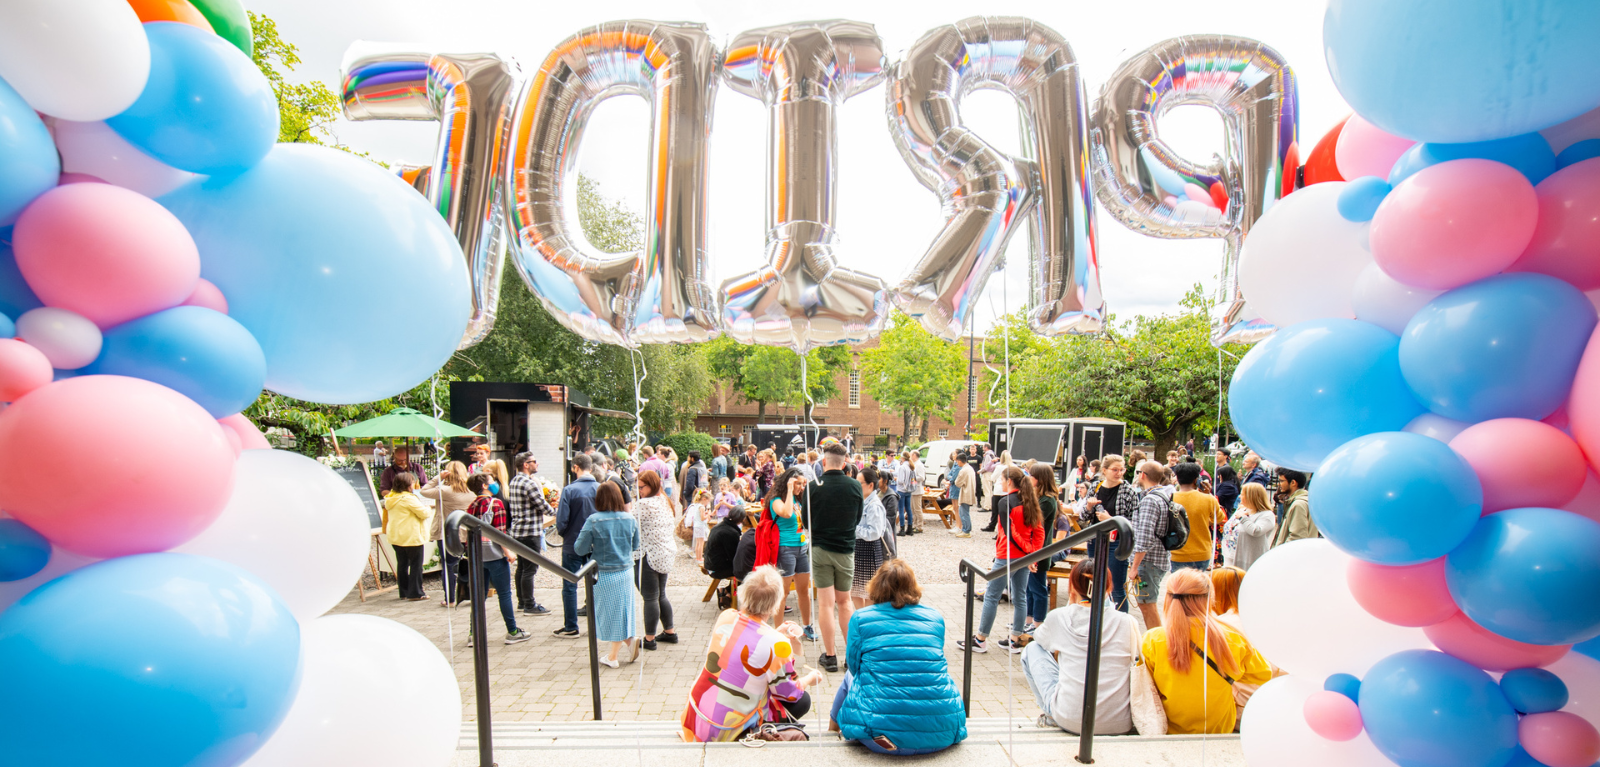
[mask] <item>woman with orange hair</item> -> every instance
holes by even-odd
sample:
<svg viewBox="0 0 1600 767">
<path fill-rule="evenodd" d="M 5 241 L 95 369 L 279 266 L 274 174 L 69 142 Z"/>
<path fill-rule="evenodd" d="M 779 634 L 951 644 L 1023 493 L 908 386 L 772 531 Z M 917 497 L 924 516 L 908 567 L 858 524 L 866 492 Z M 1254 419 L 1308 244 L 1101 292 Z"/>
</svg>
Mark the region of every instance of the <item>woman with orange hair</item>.
<svg viewBox="0 0 1600 767">
<path fill-rule="evenodd" d="M 1182 568 L 1166 578 L 1163 626 L 1151 629 L 1143 636 L 1141 651 L 1165 706 L 1169 734 L 1226 733 L 1234 732 L 1238 720 L 1234 684 L 1261 685 L 1272 678 L 1272 669 L 1242 634 L 1216 620 L 1211 613 L 1212 579 L 1203 571 Z"/>
</svg>

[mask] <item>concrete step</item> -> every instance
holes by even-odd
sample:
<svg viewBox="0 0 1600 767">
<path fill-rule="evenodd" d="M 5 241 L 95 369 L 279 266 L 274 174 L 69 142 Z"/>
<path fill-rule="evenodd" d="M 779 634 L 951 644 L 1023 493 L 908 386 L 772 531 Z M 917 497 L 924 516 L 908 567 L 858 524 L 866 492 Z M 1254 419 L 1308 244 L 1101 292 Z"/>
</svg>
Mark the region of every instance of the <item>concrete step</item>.
<svg viewBox="0 0 1600 767">
<path fill-rule="evenodd" d="M 882 757 L 828 732 L 810 733 L 813 739 L 805 743 L 766 743 L 758 749 L 741 744 L 694 744 L 680 742 L 676 721 L 629 722 L 510 722 L 494 724 L 495 759 L 499 767 L 530 767 L 549 764 L 553 752 L 567 753 L 591 764 L 673 767 L 749 767 L 754 756 L 758 763 L 776 763 L 777 756 L 753 755 L 754 751 L 782 751 L 787 764 L 797 757 L 806 759 L 809 767 L 849 767 L 884 764 Z M 1079 737 L 1057 730 L 1036 728 L 1031 721 L 977 718 L 968 720 L 968 739 L 953 749 L 918 759 L 918 764 L 933 767 L 999 766 L 1040 767 L 1075 764 Z M 1245 767 L 1237 734 L 1224 736 L 1096 737 L 1094 744 L 1094 764 L 1110 767 L 1150 767 L 1176 765 L 1200 767 Z M 478 767 L 476 723 L 466 722 L 453 767 Z"/>
</svg>

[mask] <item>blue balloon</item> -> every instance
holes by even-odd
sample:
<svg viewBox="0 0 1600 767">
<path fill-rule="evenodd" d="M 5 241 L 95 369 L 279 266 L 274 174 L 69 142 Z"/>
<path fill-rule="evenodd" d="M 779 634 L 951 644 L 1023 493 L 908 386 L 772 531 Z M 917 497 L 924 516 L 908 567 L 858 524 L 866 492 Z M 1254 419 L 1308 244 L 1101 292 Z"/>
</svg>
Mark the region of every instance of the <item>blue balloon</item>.
<svg viewBox="0 0 1600 767">
<path fill-rule="evenodd" d="M 1327 677 L 1324 684 L 1324 690 L 1335 692 L 1345 696 L 1355 702 L 1359 702 L 1360 679 L 1350 674 L 1344 673 L 1336 673 Z"/>
<path fill-rule="evenodd" d="M 471 307 L 468 274 L 459 245 L 443 218 L 415 190 L 374 163 L 331 148 L 302 144 L 279 144 L 257 167 L 232 179 L 197 179 L 159 200 L 182 221 L 200 248 L 203 276 L 215 284 L 229 300 L 229 314 L 255 337 L 267 359 L 266 389 L 313 402 L 344 404 L 377 400 L 406 391 L 438 370 L 450 357 L 464 333 Z M 379 340 L 328 319 L 329 306 L 354 317 L 403 317 L 404 332 Z"/>
<path fill-rule="evenodd" d="M 0 338 L 15 338 L 15 323 L 10 317 L 0 314 Z"/>
<path fill-rule="evenodd" d="M 1559 710 L 1568 704 L 1569 693 L 1565 683 L 1552 672 L 1539 668 L 1520 668 L 1505 672 L 1500 681 L 1502 691 L 1513 708 L 1520 713 L 1527 714 L 1541 713 Z"/>
<path fill-rule="evenodd" d="M 273 146 L 279 135 L 278 102 L 269 82 L 248 56 L 222 38 L 194 26 L 173 22 L 152 22 L 144 25 L 150 46 L 150 74 L 144 90 L 129 109 L 105 122 L 132 145 L 176 168 L 208 175 L 237 173 L 256 165 Z"/>
<path fill-rule="evenodd" d="M 1580 358 L 1597 323 L 1596 310 L 1583 293 L 1562 280 L 1542 274 L 1520 273 L 1494 276 L 1442 294 L 1414 315 L 1401 337 L 1399 359 L 1406 380 L 1417 397 L 1435 413 L 1469 423 L 1498 418 L 1517 417 L 1538 420 L 1547 417 L 1566 401 Z"/>
<path fill-rule="evenodd" d="M 1600 156 L 1600 139 L 1587 139 L 1575 143 L 1560 152 L 1556 158 L 1557 169 L 1563 169 L 1582 161 Z"/>
<path fill-rule="evenodd" d="M 1600 4 L 1562 0 L 1431 0 L 1398 3 L 1391 0 L 1330 0 L 1325 14 L 1323 32 L 1326 62 L 1340 92 L 1353 110 L 1387 132 L 1420 141 L 1475 142 L 1529 133 L 1572 119 L 1600 104 L 1600 78 L 1574 76 L 1593 71 L 1593 39 L 1600 34 Z"/>
<path fill-rule="evenodd" d="M 1401 429 L 1424 410 L 1406 386 L 1400 371 L 1398 354 L 1399 338 L 1374 324 L 1348 319 L 1317 319 L 1289 326 L 1251 349 L 1234 371 L 1228 399 L 1232 422 L 1243 439 L 1260 455 L 1280 465 L 1305 471 L 1315 470 L 1333 450 L 1358 436 Z"/>
<path fill-rule="evenodd" d="M 14 519 L 0 519 L 0 582 L 16 581 L 36 574 L 48 564 L 52 549 L 50 542 L 26 524 Z"/>
<path fill-rule="evenodd" d="M 1382 659 L 1367 672 L 1362 681 L 1359 704 L 1363 725 L 1376 748 L 1400 767 L 1503 767 L 1518 744 L 1518 718 L 1493 679 L 1485 672 L 1447 654 L 1429 650 L 1405 650 Z"/>
<path fill-rule="evenodd" d="M 1575 644 L 1572 649 L 1575 652 L 1600 661 L 1600 637 Z"/>
<path fill-rule="evenodd" d="M 43 305 L 23 278 L 17 265 L 12 247 L 12 227 L 0 228 L 0 312 L 11 318 L 17 318 L 27 311 Z"/>
<path fill-rule="evenodd" d="M 0 615 L 0 734 L 8 764 L 115 764 L 130 767 L 233 767 L 252 755 L 285 717 L 299 684 L 300 632 L 293 615 L 265 583 L 234 565 L 190 554 L 158 553 L 117 558 L 86 566 L 37 588 Z"/>
<path fill-rule="evenodd" d="M 1415 145 L 1404 153 L 1392 168 L 1388 181 L 1394 187 L 1421 169 L 1447 161 L 1472 158 L 1493 160 L 1512 167 L 1523 174 L 1535 186 L 1557 170 L 1556 157 L 1547 140 L 1537 132 L 1508 138 L 1481 142 L 1452 144 L 1440 143 L 1424 143 Z"/>
<path fill-rule="evenodd" d="M 1523 507 L 1491 514 L 1481 519 L 1471 534 L 1447 559 L 1446 573 L 1450 594 L 1468 617 L 1493 633 L 1525 643 L 1543 645 L 1575 644 L 1600 636 L 1600 599 L 1595 599 L 1595 584 L 1600 582 L 1600 523 L 1567 511 Z"/>
<path fill-rule="evenodd" d="M 1364 561 L 1393 566 L 1419 564 L 1448 554 L 1471 534 L 1482 512 L 1483 495 L 1474 469 L 1444 442 L 1417 434 L 1395 430 L 1354 438 L 1330 454 L 1317 471 L 1312 515 L 1321 533 L 1342 550 Z"/>
<path fill-rule="evenodd" d="M 1340 191 L 1336 205 L 1341 217 L 1353 222 L 1366 222 L 1372 219 L 1377 209 L 1392 189 L 1389 183 L 1377 176 L 1364 176 L 1351 181 Z"/>
<path fill-rule="evenodd" d="M 1544 763 L 1538 761 L 1532 757 L 1519 745 L 1516 749 L 1514 754 L 1504 767 L 1550 767 Z"/>
<path fill-rule="evenodd" d="M 204 307 L 180 306 L 123 323 L 104 331 L 101 355 L 81 373 L 120 375 L 148 380 L 170 387 L 200 404 L 214 417 L 221 418 L 241 411 L 261 395 L 267 364 L 261 348 L 249 331 L 228 316 Z"/>
<path fill-rule="evenodd" d="M 50 133 L 38 115 L 7 82 L 0 78 L 0 226 L 8 226 L 14 223 L 24 208 L 36 197 L 57 185 L 61 169 L 59 156 Z"/>
</svg>

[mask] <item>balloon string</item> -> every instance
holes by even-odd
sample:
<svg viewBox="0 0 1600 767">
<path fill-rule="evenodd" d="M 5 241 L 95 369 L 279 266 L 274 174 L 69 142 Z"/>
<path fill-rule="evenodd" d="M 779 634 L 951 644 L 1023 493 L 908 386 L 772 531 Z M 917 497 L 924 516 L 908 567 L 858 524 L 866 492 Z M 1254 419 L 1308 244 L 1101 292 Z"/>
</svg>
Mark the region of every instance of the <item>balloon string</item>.
<svg viewBox="0 0 1600 767">
<path fill-rule="evenodd" d="M 808 359 L 806 353 L 800 354 L 802 392 L 805 403 L 805 417 L 813 435 L 818 431 L 812 410 L 813 402 L 809 391 L 808 368 Z M 820 699 L 817 695 L 812 695 L 815 705 L 813 705 L 817 715 L 818 734 L 826 730 Z M 815 563 L 814 550 L 814 532 L 808 529 L 805 540 L 808 551 L 808 562 Z M 805 486 L 805 501 L 804 508 L 808 517 L 811 507 L 810 495 L 813 482 L 808 481 Z M 820 600 L 813 599 L 813 611 L 831 609 L 832 606 L 820 604 Z M 821 485 L 821 472 L 813 464 L 812 469 L 815 484 Z M 813 563 L 811 583 L 815 585 L 815 567 Z M 820 658 L 817 667 L 819 673 L 826 673 L 821 667 Z M 840 632 L 843 633 L 846 628 L 840 620 Z M 801 522 L 809 522 L 807 518 L 796 518 Z M 819 748 L 821 744 L 820 737 L 815 739 Z M 820 626 L 820 615 L 814 615 Z M 803 437 L 801 447 L 805 446 Z M 825 642 L 822 647 L 825 651 Z"/>
<path fill-rule="evenodd" d="M 1007 706 L 1008 760 L 1015 764 L 1014 688 L 1015 662 L 1011 648 L 1007 648 Z M 1009 323 L 1002 314 L 1004 383 L 1007 447 L 1008 453 L 1012 434 L 1011 421 L 1010 367 L 1009 354 Z M 1028 590 L 1025 585 L 1020 594 L 1012 594 L 1013 605 L 1021 604 L 1026 614 L 1028 607 Z M 1002 311 L 1009 312 L 1007 275 L 1002 270 Z M 1012 553 L 1011 521 L 1008 512 L 1005 529 L 1008 553 Z M 1007 558 L 1007 583 L 1012 583 L 1013 558 Z M 1009 641 L 1014 644 L 1017 638 L 1013 637 Z"/>
<path fill-rule="evenodd" d="M 642 383 L 648 376 L 648 372 L 641 349 L 629 349 L 630 364 L 633 368 L 633 372 L 635 395 L 635 423 L 628 436 L 629 440 L 637 444 L 642 444 L 647 440 L 642 425 L 642 409 L 647 404 L 648 400 L 642 396 Z M 634 360 L 637 353 L 637 361 Z"/>
</svg>

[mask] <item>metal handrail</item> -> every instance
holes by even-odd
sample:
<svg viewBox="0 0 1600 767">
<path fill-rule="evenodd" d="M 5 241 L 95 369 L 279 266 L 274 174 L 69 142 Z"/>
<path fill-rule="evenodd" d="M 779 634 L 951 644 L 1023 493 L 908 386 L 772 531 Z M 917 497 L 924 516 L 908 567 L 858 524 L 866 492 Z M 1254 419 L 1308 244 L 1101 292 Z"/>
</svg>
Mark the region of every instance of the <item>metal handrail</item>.
<svg viewBox="0 0 1600 767">
<path fill-rule="evenodd" d="M 480 767 L 494 767 L 492 740 L 492 719 L 488 675 L 486 586 L 484 582 L 481 540 L 487 538 L 520 557 L 525 557 L 565 581 L 584 584 L 586 602 L 589 606 L 586 619 L 592 695 L 595 721 L 602 719 L 594 592 L 598 563 L 592 559 L 575 573 L 555 563 L 508 534 L 459 509 L 450 514 L 444 525 L 444 540 L 447 552 L 454 557 L 465 556 L 469 561 L 469 584 L 472 601 L 472 629 L 476 640 L 473 645 Z M 462 526 L 468 527 L 467 541 L 463 544 L 460 534 Z"/>
<path fill-rule="evenodd" d="M 963 559 L 958 566 L 958 574 L 966 585 L 965 626 L 963 660 L 963 697 L 966 713 L 970 718 L 973 618 L 976 579 L 981 577 L 989 584 L 1018 570 L 1049 559 L 1082 543 L 1093 540 L 1095 555 L 1100 556 L 1109 549 L 1109 534 L 1117 532 L 1117 545 L 1113 555 L 1119 560 L 1127 560 L 1132 554 L 1134 535 L 1131 523 L 1124 517 L 1114 517 L 1087 527 L 1067 537 L 1011 562 L 1006 566 L 986 571 L 970 559 Z M 1097 698 L 1101 643 L 1092 639 L 1088 642 L 1084 686 L 1085 691 L 1080 729 L 1080 749 L 1076 759 L 1083 764 L 1092 763 L 1092 746 Z M 1094 577 L 1088 637 L 1099 638 L 1102 632 L 1106 594 L 1106 577 Z M 1013 600 L 1027 596 L 1013 594 Z"/>
</svg>

